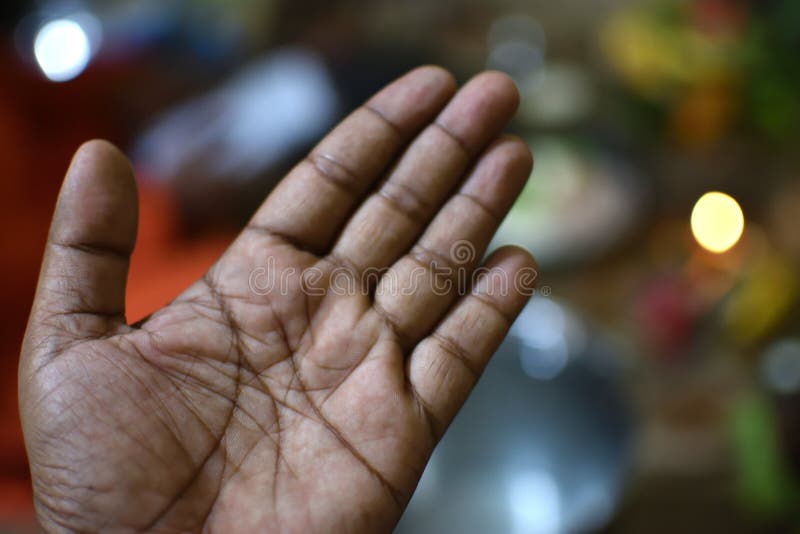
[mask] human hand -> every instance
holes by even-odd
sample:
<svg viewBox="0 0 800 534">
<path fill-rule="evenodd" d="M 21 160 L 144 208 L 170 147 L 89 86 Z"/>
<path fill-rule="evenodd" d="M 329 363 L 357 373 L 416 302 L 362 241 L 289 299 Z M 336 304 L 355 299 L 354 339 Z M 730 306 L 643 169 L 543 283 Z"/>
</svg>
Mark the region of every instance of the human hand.
<svg viewBox="0 0 800 534">
<path fill-rule="evenodd" d="M 526 301 L 535 275 L 533 260 L 525 251 L 511 247 L 500 249 L 485 262 L 481 277 L 462 276 L 473 272 L 498 225 L 528 178 L 533 160 L 524 142 L 499 134 L 516 109 L 519 98 L 511 80 L 500 73 L 482 73 L 457 92 L 452 76 L 437 67 L 422 67 L 393 82 L 343 121 L 276 187 L 234 243 L 208 272 L 175 300 L 137 325 L 126 324 L 124 308 L 125 283 L 137 225 L 136 185 L 128 162 L 113 146 L 101 141 L 88 142 L 76 154 L 59 196 L 20 363 L 20 407 L 39 521 L 48 531 L 193 531 L 370 532 L 391 530 L 411 496 L 431 452 Z"/>
</svg>

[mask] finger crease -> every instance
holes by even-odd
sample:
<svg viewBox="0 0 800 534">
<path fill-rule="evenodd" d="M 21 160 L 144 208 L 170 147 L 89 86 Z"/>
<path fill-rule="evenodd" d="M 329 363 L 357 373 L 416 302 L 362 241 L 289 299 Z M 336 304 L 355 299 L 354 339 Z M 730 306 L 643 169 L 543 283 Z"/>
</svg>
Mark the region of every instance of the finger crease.
<svg viewBox="0 0 800 534">
<path fill-rule="evenodd" d="M 392 130 L 398 137 L 403 138 L 407 138 L 406 134 L 402 128 L 395 122 L 387 117 L 386 114 L 381 111 L 376 107 L 368 103 L 366 103 L 361 107 L 378 118 Z"/>
<path fill-rule="evenodd" d="M 499 307 L 496 303 L 481 293 L 473 292 L 471 296 L 487 306 L 488 308 L 492 309 L 499 315 L 504 319 L 508 328 L 514 322 L 514 318 L 512 317 L 501 309 Z"/>
<path fill-rule="evenodd" d="M 109 244 L 69 243 L 64 243 L 53 241 L 49 244 L 57 248 L 76 251 L 94 256 L 109 257 L 127 262 L 129 260 L 130 250 L 126 248 Z"/>
<path fill-rule="evenodd" d="M 358 266 L 348 259 L 335 252 L 330 252 L 323 261 L 327 261 L 333 265 L 335 269 L 342 270 L 353 276 L 357 281 L 362 279 L 361 273 L 363 271 Z"/>
<path fill-rule="evenodd" d="M 502 221 L 502 217 L 489 208 L 489 206 L 476 196 L 466 193 L 459 193 L 455 196 L 464 198 L 472 203 L 480 210 L 484 212 L 491 218 L 494 223 L 499 225 Z"/>
<path fill-rule="evenodd" d="M 308 245 L 289 235 L 276 230 L 265 225 L 251 223 L 245 226 L 244 231 L 260 234 L 275 241 L 280 245 L 288 246 L 312 255 L 317 255 L 317 252 L 311 249 Z"/>
<path fill-rule="evenodd" d="M 441 123 L 437 121 L 430 124 L 442 132 L 448 137 L 455 142 L 455 143 L 469 159 L 470 157 L 471 159 L 473 151 L 469 147 L 464 139 L 449 128 Z"/>
<path fill-rule="evenodd" d="M 456 276 L 456 268 L 451 259 L 438 252 L 418 243 L 413 248 L 408 256 L 423 267 L 430 270 L 435 274 L 439 275 L 447 273 Z"/>
<path fill-rule="evenodd" d="M 473 375 L 473 379 L 477 381 L 480 375 L 480 371 L 474 364 L 467 351 L 453 339 L 440 333 L 434 333 L 431 337 L 436 340 L 437 343 L 443 352 L 462 363 L 465 368 Z"/>
<path fill-rule="evenodd" d="M 316 154 L 312 153 L 307 157 L 307 161 L 311 164 L 322 179 L 352 196 L 357 196 L 360 191 L 359 184 L 364 183 L 359 178 L 355 172 L 338 161 L 333 156 L 326 154 Z"/>
<path fill-rule="evenodd" d="M 426 219 L 431 209 L 431 205 L 420 192 L 407 185 L 394 182 L 390 180 L 385 183 L 377 194 L 402 215 L 417 224 L 422 220 Z"/>
</svg>

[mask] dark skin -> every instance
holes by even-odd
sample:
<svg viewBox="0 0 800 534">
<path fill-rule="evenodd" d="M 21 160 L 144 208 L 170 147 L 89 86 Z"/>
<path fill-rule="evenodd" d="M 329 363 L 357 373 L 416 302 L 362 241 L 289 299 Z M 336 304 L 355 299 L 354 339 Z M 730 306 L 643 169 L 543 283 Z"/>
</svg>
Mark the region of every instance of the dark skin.
<svg viewBox="0 0 800 534">
<path fill-rule="evenodd" d="M 130 166 L 122 154 L 106 142 L 92 141 L 79 148 L 65 179 L 54 216 L 20 364 L 20 406 L 38 519 L 47 531 L 389 532 L 398 521 L 434 448 L 527 299 L 528 291 L 497 291 L 500 277 L 531 285 L 534 263 L 527 251 L 504 247 L 487 258 L 483 275 L 462 292 L 455 283 L 448 291 L 432 291 L 437 268 L 452 263 L 451 248 L 463 239 L 473 244 L 478 260 L 531 172 L 532 158 L 524 142 L 500 133 L 517 108 L 518 94 L 511 80 L 499 73 L 481 73 L 459 90 L 449 73 L 437 67 L 421 67 L 389 85 L 343 121 L 273 191 L 238 238 L 204 276 L 168 305 L 135 326 L 125 322 L 125 283 L 137 225 L 136 186 Z M 313 268 L 322 275 L 310 281 L 296 277 L 279 291 L 253 291 L 252 273 L 264 266 L 280 272 Z M 422 269 L 415 292 L 386 291 L 387 272 L 402 283 Z M 345 294 L 330 290 L 334 271 L 351 278 L 360 290 Z M 378 268 L 383 278 L 364 281 L 363 272 Z M 459 266 L 474 270 L 477 260 Z"/>
</svg>

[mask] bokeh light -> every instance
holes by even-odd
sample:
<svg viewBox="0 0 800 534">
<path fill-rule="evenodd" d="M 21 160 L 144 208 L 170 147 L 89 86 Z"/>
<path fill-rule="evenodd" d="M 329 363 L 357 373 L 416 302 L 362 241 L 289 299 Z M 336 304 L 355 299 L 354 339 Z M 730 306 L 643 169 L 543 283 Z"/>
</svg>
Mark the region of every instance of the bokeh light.
<svg viewBox="0 0 800 534">
<path fill-rule="evenodd" d="M 562 531 L 561 518 L 561 498 L 557 482 L 551 473 L 537 469 L 523 472 L 516 475 L 511 479 L 508 496 L 511 515 L 512 532 L 516 534 L 530 533 L 553 534 Z"/>
<path fill-rule="evenodd" d="M 728 250 L 738 242 L 744 230 L 744 216 L 741 208 L 736 200 L 729 195 L 719 192 L 710 192 L 703 195 L 694 206 L 691 217 L 691 226 L 694 237 L 703 248 L 715 253 L 722 253 Z"/>
<path fill-rule="evenodd" d="M 34 44 L 34 53 L 38 64 L 45 76 L 50 80 L 56 82 L 64 82 L 75 78 L 85 69 L 89 62 L 91 55 L 91 47 L 89 37 L 83 27 L 74 20 L 66 19 L 59 19 L 49 22 L 41 27 L 36 36 Z"/>
<path fill-rule="evenodd" d="M 761 366 L 762 379 L 772 391 L 782 394 L 792 394 L 800 391 L 800 339 L 789 338 L 778 341 L 765 350 Z"/>
</svg>

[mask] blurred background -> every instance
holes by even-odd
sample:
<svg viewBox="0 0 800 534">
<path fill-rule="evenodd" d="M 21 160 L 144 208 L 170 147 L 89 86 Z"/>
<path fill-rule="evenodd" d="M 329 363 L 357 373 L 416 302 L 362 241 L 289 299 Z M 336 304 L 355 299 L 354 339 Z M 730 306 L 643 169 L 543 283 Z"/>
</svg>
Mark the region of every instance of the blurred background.
<svg viewBox="0 0 800 534">
<path fill-rule="evenodd" d="M 398 532 L 800 532 L 800 315 L 798 309 L 800 243 L 800 3 L 793 0 L 371 0 L 215 0 L 3 1 L 0 5 L 0 325 L 0 531 L 23 532 L 35 530 L 26 462 L 16 407 L 16 364 L 54 201 L 71 154 L 86 138 L 103 137 L 117 143 L 135 161 L 141 204 L 140 234 L 130 273 L 128 319 L 134 322 L 171 299 L 210 265 L 276 181 L 335 122 L 382 85 L 417 64 L 438 62 L 463 81 L 486 67 L 508 72 L 522 93 L 521 111 L 510 129 L 528 141 L 537 159 L 533 178 L 495 241 L 526 245 L 542 263 L 541 286 L 435 454 Z"/>
</svg>

